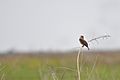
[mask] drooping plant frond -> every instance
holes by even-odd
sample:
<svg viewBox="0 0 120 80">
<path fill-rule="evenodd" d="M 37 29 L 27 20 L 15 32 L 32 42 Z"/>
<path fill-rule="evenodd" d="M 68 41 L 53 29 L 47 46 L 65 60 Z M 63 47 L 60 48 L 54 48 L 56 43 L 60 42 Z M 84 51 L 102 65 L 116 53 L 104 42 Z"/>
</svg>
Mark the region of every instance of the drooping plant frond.
<svg viewBox="0 0 120 80">
<path fill-rule="evenodd" d="M 107 39 L 107 38 L 112 36 L 109 35 L 103 35 L 105 36 L 100 36 L 92 39 L 87 42 L 97 41 L 99 39 Z"/>
</svg>

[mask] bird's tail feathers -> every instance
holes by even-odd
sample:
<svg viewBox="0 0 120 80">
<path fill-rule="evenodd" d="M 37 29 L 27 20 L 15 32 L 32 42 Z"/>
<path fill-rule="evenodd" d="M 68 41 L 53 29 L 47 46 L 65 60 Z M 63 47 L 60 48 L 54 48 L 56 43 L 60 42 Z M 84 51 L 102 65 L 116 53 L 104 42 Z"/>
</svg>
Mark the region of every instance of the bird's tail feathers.
<svg viewBox="0 0 120 80">
<path fill-rule="evenodd" d="M 90 50 L 89 46 L 88 48 L 87 46 L 88 50 Z"/>
</svg>

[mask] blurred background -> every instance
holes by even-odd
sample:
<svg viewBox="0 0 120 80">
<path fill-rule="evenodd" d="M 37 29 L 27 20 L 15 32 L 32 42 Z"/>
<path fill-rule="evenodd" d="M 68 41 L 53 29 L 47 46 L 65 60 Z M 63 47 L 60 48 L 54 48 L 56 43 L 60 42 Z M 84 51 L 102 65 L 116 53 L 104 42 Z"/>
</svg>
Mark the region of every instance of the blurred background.
<svg viewBox="0 0 120 80">
<path fill-rule="evenodd" d="M 80 47 L 79 41 L 78 40 L 80 36 L 80 35 L 84 35 L 86 39 L 87 40 L 91 40 L 90 39 L 108 34 L 112 37 L 111 38 L 106 40 L 99 40 L 99 43 L 94 42 L 92 45 L 90 42 L 90 46 L 91 50 L 119 50 L 120 48 L 120 36 L 119 38 L 120 30 L 120 1 L 118 0 L 0 0 L 0 51 L 13 50 L 23 51 L 50 50 L 70 50 L 76 47 Z"/>
<path fill-rule="evenodd" d="M 95 41 L 89 43 L 90 50 L 89 52 L 85 46 L 81 52 L 80 56 L 80 60 L 81 80 L 120 80 L 120 36 L 119 38 L 120 30 L 120 0 L 0 0 L 0 80 L 78 80 L 77 70 L 76 65 L 76 61 L 78 50 L 81 46 L 79 39 L 80 35 L 85 36 L 85 40 L 89 41 L 94 38 L 106 35 L 110 35 L 111 37 L 107 39 L 102 38 Z M 85 52 L 87 54 L 81 54 Z"/>
</svg>

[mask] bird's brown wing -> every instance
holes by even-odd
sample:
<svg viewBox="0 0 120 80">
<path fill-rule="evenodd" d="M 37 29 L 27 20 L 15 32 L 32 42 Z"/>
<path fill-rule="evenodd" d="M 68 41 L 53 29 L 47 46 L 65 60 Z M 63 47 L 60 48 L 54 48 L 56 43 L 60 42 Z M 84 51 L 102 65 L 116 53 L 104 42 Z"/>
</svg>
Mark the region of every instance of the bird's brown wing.
<svg viewBox="0 0 120 80">
<path fill-rule="evenodd" d="M 86 46 L 87 47 L 88 47 L 88 43 L 84 40 L 80 41 L 82 42 L 82 44 Z"/>
</svg>

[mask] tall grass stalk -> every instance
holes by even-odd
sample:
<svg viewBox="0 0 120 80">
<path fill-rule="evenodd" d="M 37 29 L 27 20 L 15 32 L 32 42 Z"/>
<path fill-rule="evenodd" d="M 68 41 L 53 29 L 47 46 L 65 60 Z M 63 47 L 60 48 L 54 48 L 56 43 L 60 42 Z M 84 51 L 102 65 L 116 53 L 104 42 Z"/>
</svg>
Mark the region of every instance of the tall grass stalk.
<svg viewBox="0 0 120 80">
<path fill-rule="evenodd" d="M 4 80 L 5 73 L 3 73 L 0 80 Z"/>
<path fill-rule="evenodd" d="M 80 64 L 80 55 L 82 52 L 82 46 L 81 49 L 79 49 L 77 56 L 77 68 L 78 80 L 81 80 L 81 72 L 80 69 L 81 71 Z"/>
<path fill-rule="evenodd" d="M 97 54 L 94 62 L 94 63 L 90 72 L 88 76 L 87 80 L 89 80 L 93 72 L 93 71 L 95 68 L 97 62 L 97 58 L 98 56 Z"/>
<path fill-rule="evenodd" d="M 57 67 L 55 68 L 62 69 L 69 70 L 70 71 L 77 72 L 77 71 L 71 68 L 67 67 Z"/>
<path fill-rule="evenodd" d="M 50 73 L 52 74 L 53 80 L 58 80 L 58 79 L 55 73 L 54 72 Z"/>
<path fill-rule="evenodd" d="M 53 80 L 58 80 L 58 78 L 55 71 L 51 68 L 53 67 L 50 67 L 50 72 L 52 76 Z"/>
</svg>

